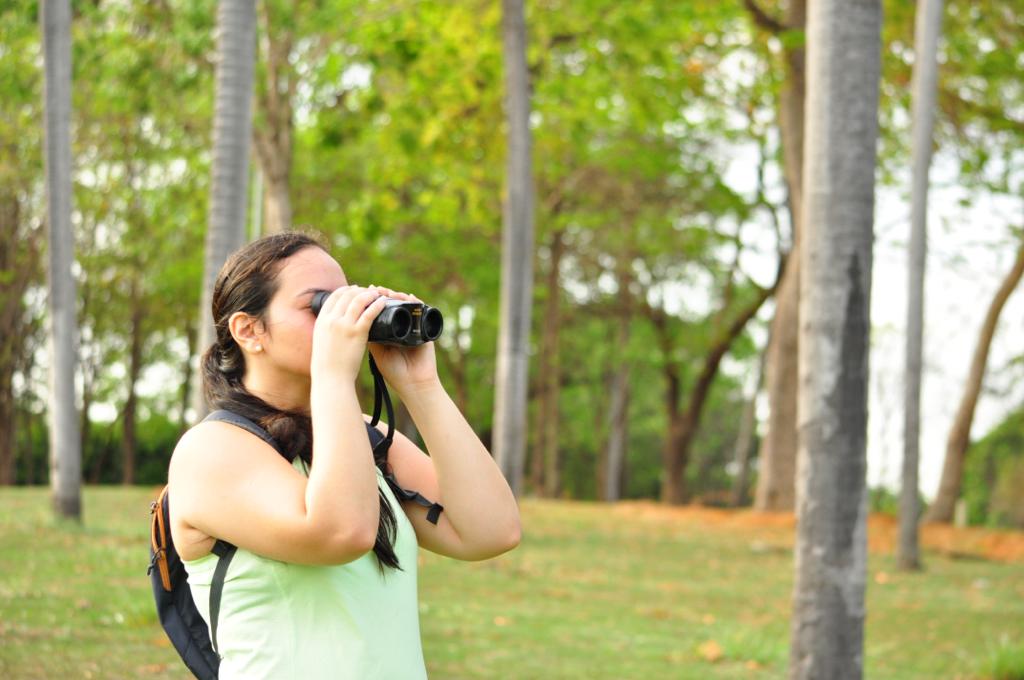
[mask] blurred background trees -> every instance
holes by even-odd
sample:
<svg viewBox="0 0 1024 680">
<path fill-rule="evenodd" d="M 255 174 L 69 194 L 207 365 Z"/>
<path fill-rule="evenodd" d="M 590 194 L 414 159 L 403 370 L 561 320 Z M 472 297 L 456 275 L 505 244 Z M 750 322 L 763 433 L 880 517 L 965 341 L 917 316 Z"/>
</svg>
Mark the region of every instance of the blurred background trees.
<svg viewBox="0 0 1024 680">
<path fill-rule="evenodd" d="M 795 345 L 776 335 L 783 326 L 795 337 L 799 154 L 802 124 L 803 2 L 684 3 L 539 0 L 526 4 L 535 224 L 524 493 L 544 496 L 608 500 L 643 497 L 724 504 L 733 496 L 751 499 L 768 457 L 795 461 L 795 426 L 778 400 L 795 396 Z M 506 150 L 500 3 L 481 0 L 257 3 L 250 162 L 248 236 L 307 225 L 326 234 L 350 281 L 413 291 L 444 310 L 447 319 L 439 360 L 445 383 L 486 442 L 492 437 Z M 199 315 L 213 156 L 217 2 L 113 3 L 73 3 L 73 216 L 80 344 L 77 383 L 84 480 L 96 483 L 158 483 L 179 433 L 196 417 L 192 380 L 202 346 Z M 39 484 L 48 481 L 44 278 L 41 42 L 36 1 L 14 0 L 0 9 L 0 270 L 0 481 Z M 936 148 L 956 163 L 957 181 L 979 195 L 1021 196 L 1021 10 L 1006 0 L 947 2 L 939 53 Z M 896 185 L 909 158 L 909 86 L 913 52 L 913 7 L 889 1 L 884 12 L 878 179 Z M 972 521 L 1010 521 L 997 488 L 1019 471 L 1010 444 L 977 444 L 964 457 L 964 492 Z M 772 325 L 762 398 L 746 448 L 755 453 L 743 489 L 735 491 L 744 408 L 755 386 Z M 792 487 L 792 470 L 777 480 Z"/>
</svg>

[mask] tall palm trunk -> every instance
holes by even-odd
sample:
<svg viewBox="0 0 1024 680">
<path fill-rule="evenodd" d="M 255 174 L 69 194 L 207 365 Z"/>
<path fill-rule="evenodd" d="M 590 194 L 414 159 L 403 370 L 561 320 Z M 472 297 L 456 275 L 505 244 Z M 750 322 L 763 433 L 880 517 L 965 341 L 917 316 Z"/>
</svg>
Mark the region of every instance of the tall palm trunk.
<svg viewBox="0 0 1024 680">
<path fill-rule="evenodd" d="M 40 3 L 40 19 L 42 27 L 45 75 L 45 156 L 49 265 L 48 270 L 51 350 L 49 415 L 50 423 L 50 460 L 52 499 L 55 512 L 60 516 L 81 520 L 81 446 L 75 397 L 76 351 L 76 287 L 71 268 L 74 248 L 74 237 L 71 225 L 72 190 L 71 114 L 71 12 L 69 0 L 48 0 Z"/>
<path fill-rule="evenodd" d="M 917 7 L 912 104 L 912 198 L 910 239 L 908 253 L 908 296 L 905 365 L 904 451 L 902 470 L 900 505 L 900 533 L 898 561 L 901 570 L 915 570 L 920 568 L 918 525 L 920 512 L 918 492 L 919 462 L 920 396 L 922 375 L 923 303 L 927 240 L 927 201 L 937 83 L 937 45 L 942 16 L 942 0 L 919 0 Z"/>
<path fill-rule="evenodd" d="M 255 0 L 221 0 L 218 9 L 218 53 L 213 144 L 212 188 L 208 216 L 199 345 L 200 357 L 215 340 L 211 310 L 213 286 L 220 268 L 229 254 L 245 243 L 249 150 L 251 135 L 251 107 L 255 50 Z M 193 389 L 196 420 L 203 418 L 208 410 L 201 386 L 202 368 L 196 372 L 196 385 Z"/>
<path fill-rule="evenodd" d="M 953 517 L 955 503 L 960 493 L 964 458 L 966 454 L 973 417 L 982 386 L 988 355 L 1001 312 L 1007 300 L 1024 275 L 1024 239 L 1022 239 L 1014 264 L 1002 282 L 986 314 L 972 360 L 964 391 L 948 437 L 944 464 L 937 496 L 924 517 L 925 522 L 950 522 Z"/>
<path fill-rule="evenodd" d="M 507 196 L 504 204 L 500 317 L 495 395 L 493 450 L 496 461 L 517 497 L 521 494 L 526 434 L 526 414 L 528 367 L 528 350 L 531 316 L 533 253 L 533 202 L 529 86 L 529 75 L 526 62 L 526 33 L 523 0 L 503 0 L 502 17 L 508 134 Z"/>
<path fill-rule="evenodd" d="M 801 258 L 801 288 L 798 417 L 800 431 L 796 496 L 798 517 L 790 663 L 790 678 L 862 678 L 863 669 L 864 600 L 867 546 L 866 441 L 874 192 L 881 43 L 881 0 L 818 0 L 809 6 L 807 41 L 807 92 Z"/>
</svg>

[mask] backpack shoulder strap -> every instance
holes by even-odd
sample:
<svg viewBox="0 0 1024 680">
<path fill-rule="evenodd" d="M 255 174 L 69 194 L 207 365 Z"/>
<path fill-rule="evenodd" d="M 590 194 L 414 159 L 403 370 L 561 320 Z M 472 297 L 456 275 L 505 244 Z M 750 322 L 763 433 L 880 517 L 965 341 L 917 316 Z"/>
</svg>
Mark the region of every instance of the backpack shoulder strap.
<svg viewBox="0 0 1024 680">
<path fill-rule="evenodd" d="M 294 456 L 289 456 L 270 435 L 266 430 L 254 422 L 245 417 L 230 411 L 221 409 L 212 412 L 201 422 L 214 421 L 218 421 L 230 423 L 255 435 L 275 449 L 280 455 L 290 462 L 293 462 Z"/>
<path fill-rule="evenodd" d="M 219 662 L 215 637 L 211 648 L 210 628 L 197 610 L 188 585 L 186 571 L 174 545 L 170 530 L 168 487 L 165 486 L 156 501 L 151 504 L 151 537 L 149 573 L 158 617 L 162 626 L 187 667 L 201 680 L 214 680 L 218 675 Z M 210 605 L 213 613 L 212 627 L 216 631 L 216 615 L 228 560 L 224 560 L 224 552 L 234 553 L 235 547 L 217 540 L 213 551 L 218 554 L 218 563 L 211 591 L 211 601 L 216 590 L 217 606 Z"/>
<path fill-rule="evenodd" d="M 215 654 L 219 655 L 217 640 L 217 631 L 220 606 L 224 583 L 228 567 L 237 550 L 236 546 L 218 539 L 211 550 L 218 556 L 218 560 L 211 583 L 209 603 L 210 627 L 210 632 L 212 647 Z"/>
<path fill-rule="evenodd" d="M 170 541 L 170 531 L 167 520 L 166 501 L 168 488 L 165 484 L 156 500 L 150 504 L 151 519 L 150 523 L 151 541 L 151 559 L 147 573 L 151 574 L 154 569 L 158 570 L 162 587 L 167 592 L 172 591 L 172 586 L 167 552 Z"/>
<path fill-rule="evenodd" d="M 411 500 L 423 506 L 428 508 L 427 520 L 436 525 L 444 508 L 441 504 L 429 500 L 416 491 L 404 489 L 398 482 L 393 473 L 385 473 L 384 477 L 393 492 L 400 501 Z M 367 422 L 366 427 L 374 451 L 380 445 L 387 440 L 383 434 L 372 425 Z M 389 440 L 384 448 L 390 448 Z"/>
</svg>

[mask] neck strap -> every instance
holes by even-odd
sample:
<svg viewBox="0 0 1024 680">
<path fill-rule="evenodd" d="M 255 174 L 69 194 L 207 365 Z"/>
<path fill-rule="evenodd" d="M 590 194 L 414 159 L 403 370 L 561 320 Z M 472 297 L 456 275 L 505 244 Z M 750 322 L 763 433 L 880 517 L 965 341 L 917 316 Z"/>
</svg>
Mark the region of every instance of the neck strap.
<svg viewBox="0 0 1024 680">
<path fill-rule="evenodd" d="M 370 425 L 375 427 L 380 420 L 382 402 L 386 410 L 387 416 L 387 435 L 373 447 L 374 455 L 379 454 L 378 449 L 381 449 L 380 453 L 385 453 L 389 448 L 393 440 L 394 432 L 394 418 L 393 407 L 385 381 L 371 353 L 369 359 L 370 369 L 374 379 L 374 409 Z"/>
</svg>

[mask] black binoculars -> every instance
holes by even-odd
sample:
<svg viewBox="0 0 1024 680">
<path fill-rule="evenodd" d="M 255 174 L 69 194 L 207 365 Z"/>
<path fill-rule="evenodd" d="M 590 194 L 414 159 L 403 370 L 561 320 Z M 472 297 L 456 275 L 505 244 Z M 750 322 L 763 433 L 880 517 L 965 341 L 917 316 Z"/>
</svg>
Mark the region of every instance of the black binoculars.
<svg viewBox="0 0 1024 680">
<path fill-rule="evenodd" d="M 422 303 L 388 299 L 384 308 L 374 320 L 369 331 L 368 342 L 405 346 L 416 346 L 435 340 L 441 335 L 443 328 L 443 316 L 439 310 Z M 319 291 L 312 297 L 311 306 L 314 315 L 318 315 L 324 303 L 332 291 Z"/>
</svg>

